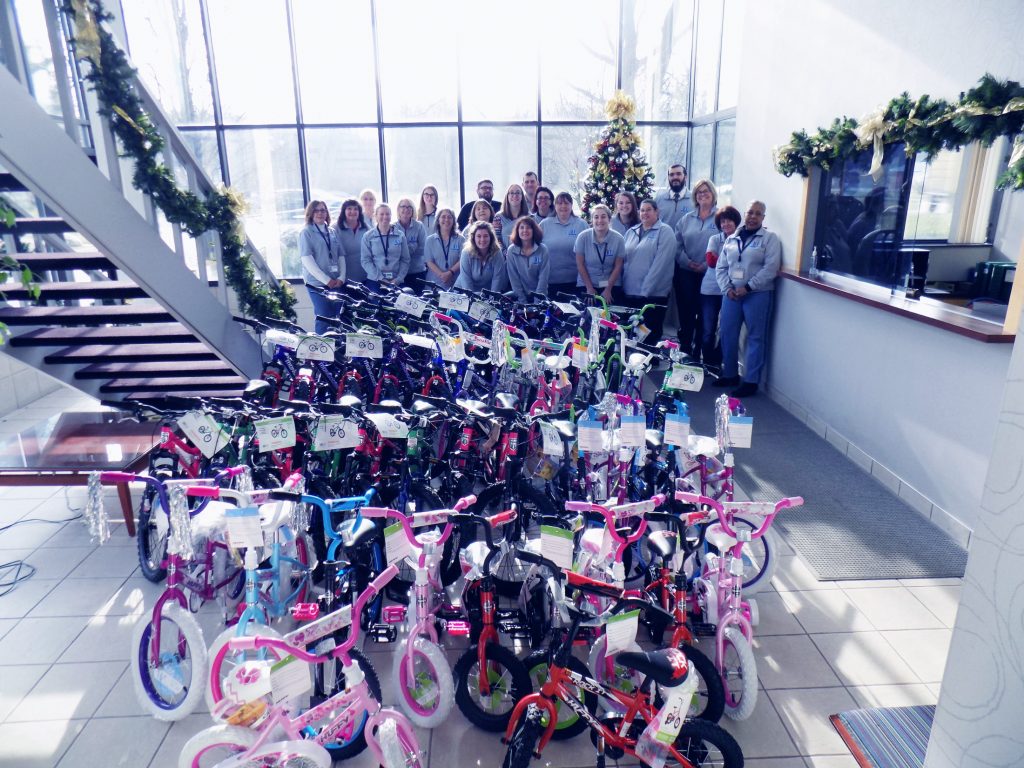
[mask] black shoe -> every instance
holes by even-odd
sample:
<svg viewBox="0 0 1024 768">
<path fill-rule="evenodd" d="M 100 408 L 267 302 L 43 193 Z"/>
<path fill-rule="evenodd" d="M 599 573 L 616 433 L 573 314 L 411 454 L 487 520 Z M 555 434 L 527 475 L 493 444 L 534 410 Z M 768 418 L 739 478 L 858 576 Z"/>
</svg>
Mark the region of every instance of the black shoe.
<svg viewBox="0 0 1024 768">
<path fill-rule="evenodd" d="M 720 388 L 730 387 L 735 386 L 741 382 L 738 376 L 734 376 L 732 377 L 721 377 L 714 381 L 712 386 Z"/>
<path fill-rule="evenodd" d="M 731 397 L 739 399 L 752 396 L 758 393 L 758 384 L 753 382 L 744 382 L 736 389 L 730 393 Z"/>
</svg>

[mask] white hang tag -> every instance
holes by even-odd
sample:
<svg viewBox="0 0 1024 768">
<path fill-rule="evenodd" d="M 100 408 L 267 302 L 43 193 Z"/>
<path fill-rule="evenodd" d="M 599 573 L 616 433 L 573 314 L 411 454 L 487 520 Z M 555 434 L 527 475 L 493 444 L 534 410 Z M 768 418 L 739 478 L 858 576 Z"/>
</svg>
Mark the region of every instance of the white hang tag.
<svg viewBox="0 0 1024 768">
<path fill-rule="evenodd" d="M 261 420 L 254 422 L 257 437 L 259 441 L 259 452 L 262 453 L 292 447 L 296 444 L 296 432 L 293 417 L 289 415 L 283 417 Z"/>
<path fill-rule="evenodd" d="M 288 655 L 283 659 L 273 664 L 271 668 L 270 680 L 274 704 L 278 705 L 303 695 L 312 690 L 311 666 L 305 662 L 292 655 Z"/>
<path fill-rule="evenodd" d="M 268 329 L 264 336 L 266 340 L 290 350 L 295 350 L 299 343 L 299 338 L 296 334 L 287 332 L 277 329 Z"/>
<path fill-rule="evenodd" d="M 357 333 L 348 333 L 346 336 L 346 356 L 349 358 L 358 358 L 358 357 L 379 359 L 383 357 L 383 342 L 381 337 L 369 334 Z"/>
<path fill-rule="evenodd" d="M 441 292 L 438 297 L 439 308 L 444 309 L 453 309 L 459 311 L 469 311 L 471 302 L 471 298 L 468 295 L 456 292 Z"/>
<path fill-rule="evenodd" d="M 150 670 L 153 680 L 161 687 L 169 691 L 175 695 L 179 694 L 185 690 L 185 686 L 176 674 L 161 666 L 156 666 Z"/>
<path fill-rule="evenodd" d="M 395 305 L 396 308 L 418 319 L 422 317 L 423 313 L 428 306 L 425 301 L 409 294 L 402 293 L 396 298 Z"/>
<path fill-rule="evenodd" d="M 539 422 L 543 439 L 543 453 L 547 455 L 554 456 L 561 458 L 564 454 L 562 440 L 556 428 L 545 422 Z"/>
<path fill-rule="evenodd" d="M 730 416 L 728 424 L 729 445 L 734 448 L 750 448 L 752 439 L 753 417 L 745 416 Z"/>
<path fill-rule="evenodd" d="M 610 617 L 606 625 L 606 643 L 605 656 L 611 655 L 626 650 L 635 642 L 638 626 L 639 610 L 627 612 Z"/>
<path fill-rule="evenodd" d="M 683 447 L 687 447 L 690 430 L 690 424 L 689 417 L 678 413 L 667 414 L 665 420 L 664 439 L 667 444 Z"/>
<path fill-rule="evenodd" d="M 437 338 L 438 345 L 441 353 L 442 359 L 447 362 L 458 362 L 465 358 L 463 339 L 459 336 L 450 336 L 446 334 L 439 334 Z"/>
<path fill-rule="evenodd" d="M 650 334 L 650 329 L 645 325 L 641 323 L 641 324 L 637 326 L 634 333 L 635 333 L 636 341 L 641 344 Z"/>
<path fill-rule="evenodd" d="M 236 704 L 243 704 L 254 701 L 272 692 L 271 671 L 270 661 L 247 661 L 232 670 L 222 683 L 225 698 Z"/>
<path fill-rule="evenodd" d="M 412 546 L 401 523 L 397 523 L 385 528 L 385 532 L 386 555 L 388 565 L 399 563 L 412 554 Z"/>
<path fill-rule="evenodd" d="M 324 451 L 344 449 L 358 446 L 360 441 L 358 426 L 356 422 L 347 419 L 341 415 L 322 415 L 318 421 L 313 444 L 313 451 Z"/>
<path fill-rule="evenodd" d="M 600 452 L 605 451 L 603 427 L 600 421 L 581 420 L 577 425 L 577 439 L 579 450 L 586 452 Z"/>
<path fill-rule="evenodd" d="M 532 347 L 532 342 L 527 347 L 521 350 L 522 370 L 524 374 L 531 374 L 537 370 L 537 364 Z"/>
<path fill-rule="evenodd" d="M 572 568 L 574 551 L 573 533 L 569 530 L 554 526 L 541 525 L 541 554 L 561 569 L 568 570 Z"/>
<path fill-rule="evenodd" d="M 409 432 L 409 426 L 394 415 L 389 413 L 371 413 L 366 416 L 376 427 L 381 437 L 389 439 L 403 439 L 407 437 Z"/>
<path fill-rule="evenodd" d="M 700 391 L 702 387 L 704 378 L 704 372 L 702 368 L 697 366 L 674 365 L 668 379 L 667 385 L 669 388 L 687 391 Z"/>
<path fill-rule="evenodd" d="M 685 680 L 683 684 L 671 688 L 659 687 L 665 696 L 666 700 L 657 716 L 658 721 L 655 739 L 665 745 L 673 745 L 687 716 L 694 692 L 694 685 L 688 685 Z"/>
<path fill-rule="evenodd" d="M 638 448 L 645 446 L 645 418 L 641 415 L 621 416 L 619 435 L 620 445 Z"/>
<path fill-rule="evenodd" d="M 572 355 L 571 360 L 573 366 L 582 369 L 586 368 L 589 362 L 588 353 L 588 347 L 577 343 L 573 343 L 572 348 Z"/>
<path fill-rule="evenodd" d="M 206 458 L 210 458 L 214 455 L 230 441 L 227 433 L 212 416 L 201 411 L 194 410 L 184 414 L 176 423 L 192 444 L 198 448 Z"/>
<path fill-rule="evenodd" d="M 564 314 L 575 315 L 579 315 L 580 311 L 574 305 L 563 302 L 553 302 L 551 303 Z"/>
<path fill-rule="evenodd" d="M 259 548 L 264 546 L 264 540 L 258 507 L 243 507 L 241 508 L 228 508 L 225 513 L 225 519 L 228 539 L 232 548 L 237 549 Z"/>
<path fill-rule="evenodd" d="M 591 328 L 588 342 L 589 358 L 591 361 L 596 360 L 599 353 L 600 345 L 600 326 L 599 322 L 600 316 L 600 311 L 595 307 L 590 308 L 591 318 Z"/>
<path fill-rule="evenodd" d="M 483 322 L 492 322 L 498 315 L 498 311 L 493 307 L 485 302 L 479 301 L 473 301 L 469 311 L 470 317 Z"/>
<path fill-rule="evenodd" d="M 307 335 L 300 339 L 296 348 L 296 356 L 301 360 L 308 360 L 329 362 L 333 362 L 335 358 L 335 339 L 313 335 Z"/>
<path fill-rule="evenodd" d="M 400 337 L 406 345 L 426 349 L 432 349 L 434 345 L 434 340 L 428 337 L 416 334 L 400 334 Z"/>
</svg>

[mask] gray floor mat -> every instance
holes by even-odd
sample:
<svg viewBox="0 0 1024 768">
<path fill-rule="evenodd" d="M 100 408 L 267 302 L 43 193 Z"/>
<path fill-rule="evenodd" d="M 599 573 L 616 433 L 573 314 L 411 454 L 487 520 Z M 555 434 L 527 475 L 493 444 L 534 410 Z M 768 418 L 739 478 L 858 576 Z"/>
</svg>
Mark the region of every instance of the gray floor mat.
<svg viewBox="0 0 1024 768">
<path fill-rule="evenodd" d="M 775 527 L 821 580 L 840 580 L 963 577 L 968 552 L 947 534 L 913 509 L 763 393 L 744 401 L 749 415 L 754 417 L 752 448 L 736 450 L 736 484 L 750 499 L 771 500 L 793 495 L 804 496 L 804 507 L 778 515 Z M 723 391 L 711 388 L 709 381 L 702 392 L 688 397 L 694 431 L 700 434 L 713 434 L 713 400 Z"/>
</svg>

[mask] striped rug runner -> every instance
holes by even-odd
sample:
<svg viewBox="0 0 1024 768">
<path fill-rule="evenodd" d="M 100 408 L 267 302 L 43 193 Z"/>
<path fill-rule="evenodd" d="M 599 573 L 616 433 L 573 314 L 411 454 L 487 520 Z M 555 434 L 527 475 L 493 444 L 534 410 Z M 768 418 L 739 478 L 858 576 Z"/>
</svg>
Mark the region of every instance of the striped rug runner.
<svg viewBox="0 0 1024 768">
<path fill-rule="evenodd" d="M 862 768 L 919 768 L 923 766 L 930 732 L 935 710 L 935 706 L 912 706 L 908 707 L 859 709 L 833 715 L 829 718 Z"/>
</svg>

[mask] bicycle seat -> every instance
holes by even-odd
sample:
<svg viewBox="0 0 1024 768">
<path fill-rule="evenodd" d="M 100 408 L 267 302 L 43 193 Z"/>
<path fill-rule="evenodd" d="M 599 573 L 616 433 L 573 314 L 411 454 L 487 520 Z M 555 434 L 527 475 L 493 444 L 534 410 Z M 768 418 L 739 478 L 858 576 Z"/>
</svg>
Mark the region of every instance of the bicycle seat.
<svg viewBox="0 0 1024 768">
<path fill-rule="evenodd" d="M 493 410 L 494 414 L 506 422 L 515 418 L 519 414 L 518 409 L 501 407 L 494 407 Z"/>
<path fill-rule="evenodd" d="M 552 420 L 548 423 L 558 431 L 563 440 L 576 440 L 576 424 L 567 420 Z"/>
<path fill-rule="evenodd" d="M 736 545 L 738 540 L 726 532 L 718 522 L 708 527 L 706 534 L 706 541 L 720 552 L 724 552 L 728 549 Z"/>
<path fill-rule="evenodd" d="M 457 399 L 455 403 L 468 414 L 474 416 L 484 418 L 492 418 L 494 414 L 485 403 L 479 400 L 463 399 Z"/>
<path fill-rule="evenodd" d="M 343 395 L 336 404 L 350 408 L 358 408 L 362 406 L 362 401 L 358 396 L 352 395 Z"/>
<path fill-rule="evenodd" d="M 272 501 L 260 505 L 259 510 L 261 521 L 261 527 L 265 533 L 273 533 L 278 529 L 290 522 L 292 513 L 294 508 L 294 502 L 288 501 Z"/>
<path fill-rule="evenodd" d="M 422 416 L 438 410 L 438 407 L 432 403 L 419 399 L 413 401 L 411 408 L 412 413 L 418 416 Z"/>
<path fill-rule="evenodd" d="M 647 652 L 622 652 L 616 655 L 615 659 L 617 663 L 653 679 L 660 685 L 667 687 L 676 687 L 686 680 L 689 669 L 689 663 L 684 653 L 675 647 Z"/>
<path fill-rule="evenodd" d="M 692 456 L 701 455 L 711 459 L 719 454 L 719 446 L 716 438 L 708 436 L 703 436 L 690 434 L 688 437 L 687 448 L 687 452 Z"/>
<path fill-rule="evenodd" d="M 268 396 L 272 388 L 270 384 L 263 380 L 250 380 L 243 392 L 242 398 L 247 401 L 254 402 L 259 402 L 265 400 Z"/>
<path fill-rule="evenodd" d="M 550 355 L 544 358 L 544 364 L 547 369 L 551 371 L 559 371 L 567 369 L 571 363 L 571 358 L 564 355 Z"/>
<path fill-rule="evenodd" d="M 382 413 L 401 413 L 403 409 L 401 403 L 395 400 L 387 399 L 371 406 L 369 410 L 373 412 Z"/>
<path fill-rule="evenodd" d="M 358 526 L 355 525 L 355 519 L 353 518 L 340 522 L 337 527 L 337 531 L 341 536 L 343 545 L 346 550 L 359 547 L 370 542 L 376 534 L 377 529 L 373 522 L 367 518 L 361 518 Z"/>
<path fill-rule="evenodd" d="M 350 415 L 359 407 L 360 401 L 352 396 L 345 396 L 344 400 L 347 398 L 352 398 L 356 401 L 354 406 L 341 403 L 334 404 L 332 403 L 318 403 L 315 408 L 323 414 L 338 415 Z"/>
<path fill-rule="evenodd" d="M 666 562 L 670 561 L 677 551 L 678 540 L 673 531 L 665 530 L 651 532 L 646 539 L 646 547 L 653 558 L 660 558 Z"/>
<path fill-rule="evenodd" d="M 646 445 L 648 449 L 657 450 L 662 447 L 664 440 L 663 433 L 656 430 L 648 429 L 645 432 Z"/>
<path fill-rule="evenodd" d="M 494 397 L 496 408 L 517 411 L 519 406 L 519 399 L 515 394 L 509 393 L 496 393 Z"/>
<path fill-rule="evenodd" d="M 627 359 L 627 366 L 633 368 L 641 366 L 647 362 L 647 355 L 639 352 L 632 352 Z"/>
</svg>

